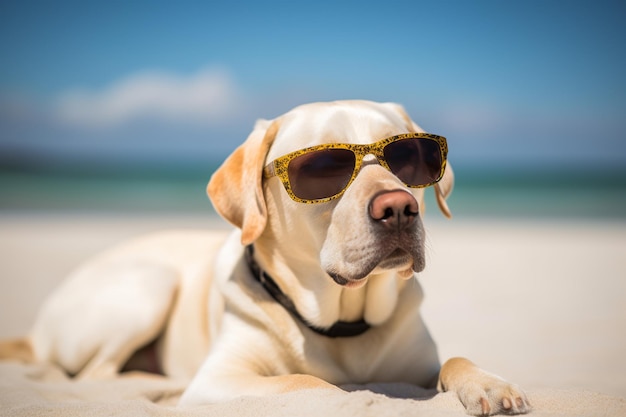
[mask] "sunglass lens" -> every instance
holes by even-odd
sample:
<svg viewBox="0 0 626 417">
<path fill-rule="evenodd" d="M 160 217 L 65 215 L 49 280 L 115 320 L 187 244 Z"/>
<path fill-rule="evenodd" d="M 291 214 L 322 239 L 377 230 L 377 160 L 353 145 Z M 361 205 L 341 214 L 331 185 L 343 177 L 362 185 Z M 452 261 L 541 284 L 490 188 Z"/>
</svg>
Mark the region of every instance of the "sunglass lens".
<svg viewBox="0 0 626 417">
<path fill-rule="evenodd" d="M 328 149 L 306 153 L 295 158 L 289 163 L 288 170 L 289 179 L 293 193 L 299 198 L 306 200 L 313 200 L 331 197 L 341 192 L 348 184 L 352 176 L 355 166 L 355 155 L 352 151 L 344 149 Z"/>
<path fill-rule="evenodd" d="M 383 151 L 385 159 L 389 167 L 396 176 L 407 185 L 415 186 L 432 184 L 440 179 L 442 166 L 443 162 L 439 144 L 432 139 L 420 138 L 418 139 L 405 139 L 393 142 L 386 146 Z"/>
</svg>

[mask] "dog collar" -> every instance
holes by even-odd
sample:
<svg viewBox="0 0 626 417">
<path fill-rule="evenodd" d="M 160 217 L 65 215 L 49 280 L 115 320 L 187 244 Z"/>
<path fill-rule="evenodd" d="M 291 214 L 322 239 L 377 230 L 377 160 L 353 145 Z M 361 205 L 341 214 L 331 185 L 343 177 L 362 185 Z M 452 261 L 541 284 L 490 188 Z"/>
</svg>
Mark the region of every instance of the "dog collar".
<svg viewBox="0 0 626 417">
<path fill-rule="evenodd" d="M 360 335 L 367 331 L 371 326 L 363 319 L 351 322 L 342 321 L 338 321 L 328 328 L 322 328 L 311 324 L 298 312 L 295 305 L 291 299 L 283 292 L 270 275 L 263 271 L 254 258 L 254 249 L 252 245 L 248 245 L 245 250 L 245 259 L 252 274 L 255 278 L 273 298 L 277 302 L 293 316 L 311 330 L 318 334 L 328 337 L 334 338 L 341 337 L 352 337 Z"/>
</svg>

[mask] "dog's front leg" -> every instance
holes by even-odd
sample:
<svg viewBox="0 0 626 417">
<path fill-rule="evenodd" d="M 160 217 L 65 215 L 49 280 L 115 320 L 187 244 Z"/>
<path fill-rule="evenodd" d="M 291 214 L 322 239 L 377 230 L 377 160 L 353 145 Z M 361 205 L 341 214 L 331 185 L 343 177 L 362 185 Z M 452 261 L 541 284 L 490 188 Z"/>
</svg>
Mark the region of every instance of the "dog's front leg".
<svg viewBox="0 0 626 417">
<path fill-rule="evenodd" d="M 437 387 L 439 391 L 455 391 L 469 414 L 476 415 L 511 414 L 521 414 L 529 412 L 531 407 L 524 393 L 516 386 L 505 381 L 499 377 L 481 369 L 465 358 L 454 358 L 447 361 L 441 369 Z"/>
<path fill-rule="evenodd" d="M 321 379 L 310 375 L 298 374 L 275 376 L 264 376 L 249 374 L 209 377 L 198 376 L 187 389 L 181 398 L 178 406 L 185 407 L 226 401 L 243 396 L 262 396 L 308 389 L 329 389 L 343 392 L 340 388 Z"/>
</svg>

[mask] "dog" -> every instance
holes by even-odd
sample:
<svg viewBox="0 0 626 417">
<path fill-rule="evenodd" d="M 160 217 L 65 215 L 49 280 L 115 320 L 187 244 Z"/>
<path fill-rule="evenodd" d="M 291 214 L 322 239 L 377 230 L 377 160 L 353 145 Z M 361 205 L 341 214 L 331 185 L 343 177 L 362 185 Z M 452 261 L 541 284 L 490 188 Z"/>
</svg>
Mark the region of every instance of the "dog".
<svg viewBox="0 0 626 417">
<path fill-rule="evenodd" d="M 404 382 L 456 393 L 470 415 L 526 413 L 532 408 L 521 389 L 461 358 L 453 358 L 440 365 L 436 347 L 419 313 L 423 293 L 415 276 L 425 268 L 423 212 L 425 187 L 433 187 L 440 210 L 450 217 L 446 199 L 453 189 L 454 175 L 448 162 L 446 138 L 424 132 L 398 104 L 361 101 L 304 104 L 273 120 L 259 120 L 248 138 L 213 175 L 206 190 L 217 212 L 236 227 L 231 234 L 203 231 L 170 231 L 143 237 L 105 252 L 78 268 L 43 304 L 29 338 L 18 345 L 29 345 L 35 360 L 53 362 L 80 379 L 114 376 L 146 346 L 152 346 L 153 366 L 166 375 L 190 381 L 179 402 L 182 407 L 229 400 L 244 395 L 259 396 L 313 388 L 332 388 L 349 383 Z"/>
</svg>

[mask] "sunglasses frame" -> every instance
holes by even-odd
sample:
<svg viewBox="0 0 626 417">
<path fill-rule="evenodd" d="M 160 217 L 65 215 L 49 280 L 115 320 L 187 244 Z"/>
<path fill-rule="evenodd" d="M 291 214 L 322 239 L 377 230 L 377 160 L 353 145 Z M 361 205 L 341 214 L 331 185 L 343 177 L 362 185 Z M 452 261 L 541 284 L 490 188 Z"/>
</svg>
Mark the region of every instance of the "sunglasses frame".
<svg viewBox="0 0 626 417">
<path fill-rule="evenodd" d="M 362 166 L 364 157 L 371 154 L 375 156 L 381 166 L 393 173 L 385 159 L 383 149 L 388 145 L 395 142 L 406 139 L 422 139 L 435 141 L 439 146 L 442 162 L 440 172 L 436 180 L 424 185 L 414 185 L 404 184 L 408 187 L 413 188 L 425 188 L 436 183 L 442 178 L 446 168 L 448 148 L 446 139 L 445 137 L 427 133 L 405 133 L 386 138 L 371 144 L 359 144 L 331 143 L 314 146 L 295 151 L 279 157 L 264 167 L 263 174 L 264 178 L 268 179 L 274 176 L 278 176 L 291 199 L 299 203 L 312 204 L 322 203 L 330 201 L 340 197 L 347 190 L 358 174 Z M 302 155 L 316 151 L 329 149 L 344 149 L 352 151 L 355 155 L 355 166 L 351 177 L 344 188 L 338 193 L 332 196 L 318 199 L 302 199 L 294 194 L 290 182 L 288 172 L 289 163 L 294 159 Z"/>
</svg>

